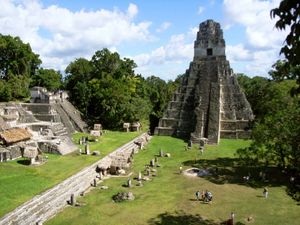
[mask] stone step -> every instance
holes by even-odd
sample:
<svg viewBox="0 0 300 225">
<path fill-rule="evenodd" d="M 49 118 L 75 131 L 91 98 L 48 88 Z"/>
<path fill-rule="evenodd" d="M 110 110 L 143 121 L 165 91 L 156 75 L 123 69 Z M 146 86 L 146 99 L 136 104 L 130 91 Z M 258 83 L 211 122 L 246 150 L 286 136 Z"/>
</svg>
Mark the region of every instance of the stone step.
<svg viewBox="0 0 300 225">
<path fill-rule="evenodd" d="M 68 134 L 67 130 L 65 129 L 61 129 L 63 130 L 59 130 L 54 132 L 54 136 L 67 136 Z"/>
<path fill-rule="evenodd" d="M 87 131 L 87 125 L 81 118 L 80 112 L 69 102 L 70 101 L 65 100 L 59 104 L 61 105 L 61 106 L 72 120 L 74 122 L 81 132 L 83 132 Z"/>
<path fill-rule="evenodd" d="M 175 118 L 162 118 L 160 122 L 160 126 L 165 127 L 174 127 L 174 128 L 178 126 L 178 122 L 179 120 Z"/>
<path fill-rule="evenodd" d="M 75 132 L 76 130 L 73 125 L 71 121 L 70 120 L 70 119 L 66 113 L 59 104 L 52 104 L 53 108 L 57 111 L 61 118 L 62 123 L 63 123 L 66 128 L 68 133 L 71 134 Z"/>
<path fill-rule="evenodd" d="M 176 129 L 171 127 L 156 127 L 155 130 L 155 135 L 164 136 L 171 136 L 175 134 Z"/>
</svg>

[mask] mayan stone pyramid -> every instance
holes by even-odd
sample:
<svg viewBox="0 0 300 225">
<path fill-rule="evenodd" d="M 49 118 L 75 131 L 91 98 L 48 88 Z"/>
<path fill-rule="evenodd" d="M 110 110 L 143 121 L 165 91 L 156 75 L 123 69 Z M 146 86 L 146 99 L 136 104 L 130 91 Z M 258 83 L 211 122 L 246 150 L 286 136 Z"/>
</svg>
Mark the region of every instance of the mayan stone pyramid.
<svg viewBox="0 0 300 225">
<path fill-rule="evenodd" d="M 159 121 L 159 125 L 155 130 L 155 135 L 167 135 L 190 139 L 195 143 L 199 143 L 203 139 L 207 139 L 209 144 L 217 144 L 220 138 L 247 138 L 250 136 L 249 121 L 253 120 L 253 114 L 250 105 L 241 89 L 226 57 L 225 52 L 225 43 L 220 25 L 212 20 L 208 20 L 200 24 L 196 40 L 194 44 L 194 58 L 182 79 L 181 84 L 174 94 L 163 116 Z"/>
</svg>

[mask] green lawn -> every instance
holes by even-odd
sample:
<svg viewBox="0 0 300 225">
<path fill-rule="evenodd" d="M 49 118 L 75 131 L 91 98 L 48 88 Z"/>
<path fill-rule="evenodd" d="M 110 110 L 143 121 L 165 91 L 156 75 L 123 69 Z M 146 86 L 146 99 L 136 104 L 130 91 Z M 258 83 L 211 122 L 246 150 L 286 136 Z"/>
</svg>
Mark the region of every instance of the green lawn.
<svg viewBox="0 0 300 225">
<path fill-rule="evenodd" d="M 235 224 L 286 225 L 299 225 L 299 205 L 285 193 L 285 186 L 286 178 L 280 176 L 279 172 L 273 168 L 266 168 L 269 176 L 269 182 L 265 183 L 258 180 L 258 174 L 260 169 L 239 167 L 234 154 L 237 148 L 249 145 L 249 141 L 237 140 L 222 140 L 218 146 L 209 146 L 201 157 L 195 145 L 191 151 L 184 151 L 185 143 L 181 140 L 169 137 L 154 137 L 146 149 L 135 155 L 132 169 L 133 173 L 132 178 L 137 176 L 138 171 L 143 171 L 146 165 L 158 153 L 160 148 L 165 152 L 171 153 L 171 158 L 158 158 L 162 167 L 157 168 L 157 177 L 153 177 L 152 181 L 145 182 L 143 187 L 134 186 L 138 182 L 133 179 L 133 188 L 128 188 L 121 186 L 126 183 L 127 178 L 112 178 L 105 181 L 100 185 L 106 185 L 110 188 L 106 191 L 96 187 L 89 193 L 77 200 L 85 205 L 78 207 L 68 207 L 46 224 L 58 224 L 119 225 L 149 224 L 158 225 L 194 225 L 198 224 L 215 225 L 229 218 L 231 211 L 235 213 Z M 211 176 L 201 178 L 197 177 L 187 177 L 179 173 L 179 168 L 181 164 L 185 170 L 193 166 L 212 168 L 218 168 L 218 173 Z M 213 193 L 214 199 L 212 204 L 205 204 L 195 200 L 195 191 L 208 189 Z M 134 201 L 118 203 L 112 202 L 112 196 L 120 191 L 132 191 L 136 197 Z M 268 186 L 269 194 L 268 200 L 262 197 L 263 186 Z M 249 183 L 245 183 L 242 177 L 250 173 L 252 178 Z M 247 217 L 252 217 L 252 222 L 247 221 Z"/>
<path fill-rule="evenodd" d="M 65 156 L 48 154 L 48 160 L 46 164 L 38 166 L 26 166 L 26 160 L 21 158 L 10 162 L 0 163 L 0 217 L 7 213 L 34 196 L 46 190 L 87 166 L 98 160 L 117 148 L 131 140 L 140 134 L 137 132 L 128 132 L 130 133 L 111 131 L 107 131 L 99 140 L 98 142 L 90 142 L 90 151 L 99 150 L 102 154 L 99 156 L 94 156 L 80 155 L 76 152 Z M 76 133 L 73 137 L 75 143 L 78 143 L 79 138 L 86 134 L 80 133 Z M 84 145 L 80 147 L 84 150 Z"/>
</svg>

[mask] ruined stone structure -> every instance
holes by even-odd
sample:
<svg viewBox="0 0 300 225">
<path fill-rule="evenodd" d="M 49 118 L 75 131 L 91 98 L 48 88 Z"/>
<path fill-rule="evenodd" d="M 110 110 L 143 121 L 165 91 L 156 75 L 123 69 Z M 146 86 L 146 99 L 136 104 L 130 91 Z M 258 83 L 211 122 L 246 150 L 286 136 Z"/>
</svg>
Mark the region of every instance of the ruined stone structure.
<svg viewBox="0 0 300 225">
<path fill-rule="evenodd" d="M 110 169 L 115 166 L 113 161 L 121 155 L 125 156 L 124 160 L 126 160 L 134 153 L 138 153 L 140 146 L 136 144 L 138 142 L 142 140 L 145 144 L 148 142 L 150 137 L 144 133 L 138 137 L 117 149 L 117 150 L 111 153 L 93 164 L 87 167 L 50 189 L 36 196 L 5 215 L 0 220 L 0 225 L 22 225 L 43 224 L 45 221 L 54 216 L 69 204 L 71 205 L 75 205 L 76 199 L 80 194 L 95 185 L 95 178 L 97 182 L 101 182 L 101 179 L 108 178 Z"/>
<path fill-rule="evenodd" d="M 32 145 L 33 141 L 41 151 L 49 153 L 55 153 L 64 155 L 77 150 L 77 146 L 72 143 L 71 134 L 77 131 L 87 132 L 87 125 L 81 118 L 79 111 L 66 99 L 67 95 L 62 91 L 55 93 L 47 92 L 46 88 L 34 87 L 31 91 L 31 103 L 0 103 L 0 162 L 16 159 L 22 156 L 22 152 L 27 145 Z M 24 139 L 19 131 L 25 127 L 31 135 L 29 138 Z"/>
<path fill-rule="evenodd" d="M 249 121 L 253 119 L 253 114 L 250 106 L 244 94 L 240 88 L 236 78 L 231 69 L 229 63 L 226 59 L 225 50 L 225 43 L 220 25 L 212 20 L 208 20 L 200 24 L 196 40 L 194 44 L 194 58 L 182 79 L 181 84 L 174 94 L 172 99 L 169 103 L 164 115 L 160 120 L 159 125 L 155 130 L 155 134 L 160 135 L 169 135 L 187 138 L 198 144 L 201 139 L 207 138 L 209 143 L 218 143 L 220 138 L 248 138 L 250 134 L 248 127 Z"/>
</svg>

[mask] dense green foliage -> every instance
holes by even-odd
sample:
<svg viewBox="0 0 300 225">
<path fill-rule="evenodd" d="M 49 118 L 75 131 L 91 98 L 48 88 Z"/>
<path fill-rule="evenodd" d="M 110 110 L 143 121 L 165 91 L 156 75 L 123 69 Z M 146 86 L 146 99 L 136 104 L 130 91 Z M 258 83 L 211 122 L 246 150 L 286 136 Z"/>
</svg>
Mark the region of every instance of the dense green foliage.
<svg viewBox="0 0 300 225">
<path fill-rule="evenodd" d="M 159 120 L 162 117 L 168 103 L 177 86 L 178 82 L 178 78 L 175 82 L 170 81 L 167 83 L 159 78 L 154 76 L 150 76 L 152 77 L 148 77 L 145 81 L 146 90 L 146 94 L 148 95 L 149 100 L 152 104 L 152 110 L 149 116 L 150 125 L 150 129 L 151 133 L 153 133 L 156 126 L 157 128 Z"/>
<path fill-rule="evenodd" d="M 248 78 L 249 79 L 244 89 L 247 96 L 251 96 L 248 99 L 253 108 L 254 112 L 258 112 L 258 118 L 256 118 L 256 123 L 252 132 L 252 136 L 254 141 L 250 149 L 245 152 L 248 154 L 242 154 L 240 155 L 246 159 L 245 161 L 249 163 L 258 162 L 260 159 L 266 163 L 275 163 L 283 167 L 288 165 L 294 168 L 299 167 L 300 145 L 298 134 L 300 133 L 300 113 L 296 97 L 291 97 L 290 92 L 291 88 L 295 87 L 295 81 L 288 80 L 277 82 L 258 77 Z M 243 79 L 247 79 L 244 76 Z"/>
<path fill-rule="evenodd" d="M 287 60 L 285 64 L 288 69 L 294 68 L 296 69 L 295 73 L 291 74 L 292 76 L 283 73 L 282 76 L 288 76 L 292 79 L 297 81 L 298 86 L 292 90 L 294 94 L 300 94 L 300 37 L 299 39 L 300 33 L 300 4 L 298 0 L 282 0 L 279 6 L 271 11 L 271 17 L 274 18 L 279 17 L 279 18 L 275 25 L 277 29 L 284 30 L 288 29 L 289 32 L 285 40 L 285 45 L 281 49 L 281 51 L 284 55 Z"/>
<path fill-rule="evenodd" d="M 1 54 L 0 61 L 0 70 L 1 78 L 6 79 L 4 80 L 9 80 L 11 76 L 16 75 L 20 75 L 29 77 L 34 74 L 36 69 L 40 64 L 41 62 L 38 55 L 32 52 L 31 48 L 29 44 L 25 44 L 21 41 L 19 37 L 15 37 L 3 35 L 0 34 L 0 50 Z"/>
<path fill-rule="evenodd" d="M 118 53 L 112 53 L 107 48 L 97 52 L 93 55 L 91 60 L 80 58 L 70 63 L 66 69 L 66 75 L 65 84 L 66 88 L 70 93 L 70 99 L 78 108 L 86 118 L 90 124 L 100 121 L 106 128 L 119 128 L 125 122 L 131 122 L 148 120 L 150 115 L 160 117 L 174 89 L 174 82 L 166 82 L 157 77 L 153 76 L 146 79 L 134 73 L 134 69 L 136 65 L 133 60 L 127 58 L 121 59 Z"/>
<path fill-rule="evenodd" d="M 271 86 L 271 81 L 268 79 L 264 77 L 260 77 L 258 76 L 251 78 L 243 74 L 238 74 L 237 78 L 239 83 L 245 94 L 252 108 L 256 121 L 258 121 L 265 115 L 267 108 L 266 110 L 266 105 L 265 103 L 269 101 L 272 98 L 270 90 Z"/>
<path fill-rule="evenodd" d="M 14 37 L 7 35 L 0 35 L 0 101 L 23 100 L 29 97 L 30 93 L 29 88 L 33 86 L 41 86 L 45 87 L 50 91 L 56 91 L 62 87 L 62 75 L 58 72 L 52 69 L 47 69 L 39 68 L 41 61 L 38 55 L 33 52 L 29 44 L 24 44 L 19 37 Z"/>
<path fill-rule="evenodd" d="M 21 41 L 19 37 L 13 37 L 8 35 L 4 35 L 0 34 L 0 101 L 8 101 L 16 99 L 21 99 L 25 98 L 29 96 L 29 92 L 30 78 L 34 75 L 36 70 L 41 63 L 38 55 L 32 52 L 31 48 L 29 44 L 25 44 Z"/>
<path fill-rule="evenodd" d="M 300 189 L 300 127 L 300 114 L 299 97 L 296 95 L 291 95 L 291 90 L 295 90 L 297 86 L 296 81 L 291 78 L 297 69 L 293 67 L 289 70 L 285 65 L 287 61 L 278 61 L 270 72 L 270 74 L 273 79 L 269 80 L 259 77 L 250 78 L 242 74 L 238 78 L 254 111 L 257 115 L 254 127 L 252 131 L 252 136 L 253 142 L 250 147 L 238 150 L 238 153 L 243 162 L 247 164 L 258 165 L 262 164 L 267 165 L 276 165 L 289 173 L 289 176 L 297 177 L 292 188 L 293 190 Z M 299 198 L 296 190 L 294 193 L 295 198 Z"/>
<path fill-rule="evenodd" d="M 37 70 L 36 73 L 32 78 L 30 86 L 37 86 L 44 87 L 49 91 L 56 91 L 62 88 L 62 76 L 59 71 L 56 71 L 52 69 L 47 69 L 41 68 Z"/>
</svg>

